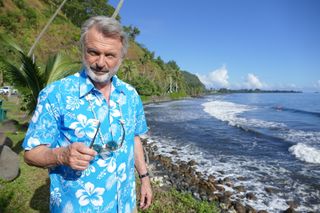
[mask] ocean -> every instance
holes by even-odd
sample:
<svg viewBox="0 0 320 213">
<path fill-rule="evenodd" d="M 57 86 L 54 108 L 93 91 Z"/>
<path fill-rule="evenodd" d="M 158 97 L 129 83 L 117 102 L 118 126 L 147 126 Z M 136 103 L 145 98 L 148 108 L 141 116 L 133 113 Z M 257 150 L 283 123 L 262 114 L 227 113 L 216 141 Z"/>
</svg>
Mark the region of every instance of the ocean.
<svg viewBox="0 0 320 213">
<path fill-rule="evenodd" d="M 226 187 L 226 191 L 234 192 L 231 198 L 240 200 L 258 210 L 266 210 L 270 212 L 279 212 L 289 208 L 288 201 L 295 203 L 299 212 L 306 212 L 311 211 L 320 212 L 320 93 L 236 93 L 232 94 L 214 95 L 177 101 L 149 104 L 144 107 L 149 127 L 150 141 L 157 144 L 159 153 L 171 157 L 175 162 L 193 160 L 197 161 L 197 170 L 208 176 L 213 175 L 219 178 L 230 178 L 235 186 L 239 185 L 244 186 L 247 192 L 253 192 L 258 200 L 249 200 L 240 193 L 236 193 L 232 187 Z M 267 188 L 271 188 L 273 193 L 267 192 Z M 174 149 L 179 154 L 171 154 Z"/>
</svg>

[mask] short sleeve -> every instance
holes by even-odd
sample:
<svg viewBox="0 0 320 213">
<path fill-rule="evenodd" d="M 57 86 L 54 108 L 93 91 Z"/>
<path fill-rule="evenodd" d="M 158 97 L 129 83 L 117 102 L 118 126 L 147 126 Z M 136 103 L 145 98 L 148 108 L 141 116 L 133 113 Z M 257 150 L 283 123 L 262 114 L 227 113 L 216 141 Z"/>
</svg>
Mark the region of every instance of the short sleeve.
<svg viewBox="0 0 320 213">
<path fill-rule="evenodd" d="M 135 106 L 136 104 L 135 122 L 135 136 L 143 135 L 144 134 L 148 131 L 145 115 L 142 102 L 140 97 L 138 94 L 135 100 L 136 102 Z"/>
<path fill-rule="evenodd" d="M 49 101 L 48 94 L 42 91 L 38 97 L 38 103 L 36 107 L 35 111 L 29 124 L 28 130 L 22 145 L 23 149 L 30 150 L 38 146 L 43 144 L 47 145 L 51 147 L 55 147 L 56 143 L 59 133 L 57 122 L 57 116 L 54 110 L 55 105 Z"/>
</svg>

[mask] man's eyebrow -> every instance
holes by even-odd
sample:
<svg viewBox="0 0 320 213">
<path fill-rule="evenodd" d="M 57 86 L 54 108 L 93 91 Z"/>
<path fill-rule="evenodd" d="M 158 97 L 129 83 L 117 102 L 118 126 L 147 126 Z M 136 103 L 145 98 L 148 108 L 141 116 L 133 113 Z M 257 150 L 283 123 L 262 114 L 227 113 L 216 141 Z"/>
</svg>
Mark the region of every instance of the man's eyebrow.
<svg viewBox="0 0 320 213">
<path fill-rule="evenodd" d="M 88 50 L 86 51 L 92 51 L 99 52 L 96 48 L 90 47 L 85 48 Z"/>
</svg>

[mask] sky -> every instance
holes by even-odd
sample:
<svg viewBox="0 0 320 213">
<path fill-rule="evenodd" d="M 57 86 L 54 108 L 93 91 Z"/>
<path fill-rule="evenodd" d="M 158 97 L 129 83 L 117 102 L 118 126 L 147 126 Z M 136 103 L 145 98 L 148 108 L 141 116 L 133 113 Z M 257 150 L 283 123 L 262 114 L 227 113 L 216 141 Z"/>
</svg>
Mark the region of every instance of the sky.
<svg viewBox="0 0 320 213">
<path fill-rule="evenodd" d="M 200 0 L 196 1 L 186 0 L 125 0 L 120 12 L 121 23 L 126 26 L 132 25 L 139 28 L 140 32 L 136 40 L 165 61 L 175 60 L 181 69 L 197 75 L 202 82 L 209 88 L 222 88 L 238 89 L 242 88 L 279 89 L 289 89 L 307 91 L 320 91 L 320 0 Z M 117 6 L 117 0 L 109 0 L 110 5 Z"/>
</svg>

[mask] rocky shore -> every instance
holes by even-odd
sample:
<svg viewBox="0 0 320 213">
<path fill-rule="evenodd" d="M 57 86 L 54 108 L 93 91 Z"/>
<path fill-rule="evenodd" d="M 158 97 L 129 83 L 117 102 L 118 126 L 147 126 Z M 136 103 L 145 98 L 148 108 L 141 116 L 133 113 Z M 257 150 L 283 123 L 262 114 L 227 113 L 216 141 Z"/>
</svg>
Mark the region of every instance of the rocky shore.
<svg viewBox="0 0 320 213">
<path fill-rule="evenodd" d="M 158 148 L 155 142 L 148 142 L 148 139 L 144 139 L 143 142 L 147 155 L 146 157 L 149 165 L 149 168 L 153 182 L 157 182 L 162 188 L 169 188 L 173 187 L 180 191 L 192 193 L 191 194 L 196 198 L 200 200 L 212 201 L 216 201 L 221 209 L 221 212 L 238 213 L 267 213 L 267 209 L 254 209 L 251 205 L 241 203 L 241 199 L 245 199 L 253 201 L 258 200 L 254 193 L 246 191 L 245 187 L 240 185 L 236 185 L 231 179 L 227 177 L 223 179 L 211 175 L 207 177 L 203 174 L 195 169 L 197 162 L 193 160 L 187 161 L 173 162 L 171 158 L 160 154 L 157 151 Z M 293 202 L 288 201 L 289 208 L 283 212 L 287 213 L 292 212 L 296 212 L 297 205 Z M 264 190 L 270 194 L 276 193 L 275 189 L 266 187 Z M 240 199 L 231 198 L 234 193 L 240 194 Z M 238 177 L 239 180 L 246 177 Z M 175 151 L 172 151 L 173 156 Z"/>
</svg>

